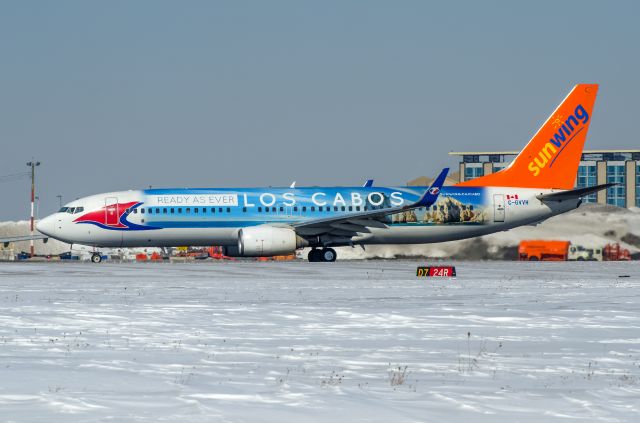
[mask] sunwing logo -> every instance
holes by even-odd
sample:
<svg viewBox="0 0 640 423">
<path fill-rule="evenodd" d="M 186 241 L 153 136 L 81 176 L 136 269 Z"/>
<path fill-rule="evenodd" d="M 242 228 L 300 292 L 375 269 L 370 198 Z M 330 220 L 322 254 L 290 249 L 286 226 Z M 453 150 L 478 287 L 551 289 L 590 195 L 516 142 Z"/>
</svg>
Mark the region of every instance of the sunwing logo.
<svg viewBox="0 0 640 423">
<path fill-rule="evenodd" d="M 589 115 L 582 105 L 578 105 L 575 109 L 573 114 L 569 115 L 566 119 L 560 113 L 554 117 L 552 123 L 557 131 L 549 141 L 538 151 L 537 156 L 528 164 L 528 170 L 533 173 L 533 176 L 538 176 L 543 168 L 547 166 L 551 168 L 564 149 L 584 128 L 589 119 Z"/>
</svg>

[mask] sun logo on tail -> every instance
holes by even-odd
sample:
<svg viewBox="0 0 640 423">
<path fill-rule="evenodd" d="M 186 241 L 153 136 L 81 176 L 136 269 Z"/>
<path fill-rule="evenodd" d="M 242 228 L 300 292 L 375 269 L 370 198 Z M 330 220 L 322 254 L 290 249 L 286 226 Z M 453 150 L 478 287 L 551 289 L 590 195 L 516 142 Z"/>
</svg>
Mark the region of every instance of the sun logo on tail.
<svg viewBox="0 0 640 423">
<path fill-rule="evenodd" d="M 552 124 L 556 130 L 564 124 L 563 118 L 564 120 L 564 116 L 559 114 L 553 119 Z"/>
</svg>

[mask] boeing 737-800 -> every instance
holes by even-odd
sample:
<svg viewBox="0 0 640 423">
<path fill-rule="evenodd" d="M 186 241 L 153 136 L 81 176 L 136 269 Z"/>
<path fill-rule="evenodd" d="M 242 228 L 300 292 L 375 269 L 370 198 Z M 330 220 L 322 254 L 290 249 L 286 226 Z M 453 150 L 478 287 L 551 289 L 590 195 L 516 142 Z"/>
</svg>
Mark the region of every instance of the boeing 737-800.
<svg viewBox="0 0 640 423">
<path fill-rule="evenodd" d="M 64 242 L 91 245 L 97 247 L 159 247 L 189 245 L 222 245 L 228 255 L 249 257 L 286 254 L 310 246 L 309 261 L 335 261 L 336 253 L 333 247 L 375 244 L 411 244 L 440 242 L 480 236 L 538 222 L 578 207 L 582 196 L 603 189 L 609 185 L 577 189 L 573 188 L 598 89 L 596 84 L 578 84 L 568 95 L 509 166 L 503 170 L 451 186 L 443 186 L 448 169 L 443 170 L 430 187 L 379 187 L 368 183 L 361 187 L 253 188 L 154 189 L 113 192 L 95 195 L 72 201 L 36 225 L 41 233 Z M 99 263 L 101 254 L 95 254 L 92 259 Z"/>
</svg>

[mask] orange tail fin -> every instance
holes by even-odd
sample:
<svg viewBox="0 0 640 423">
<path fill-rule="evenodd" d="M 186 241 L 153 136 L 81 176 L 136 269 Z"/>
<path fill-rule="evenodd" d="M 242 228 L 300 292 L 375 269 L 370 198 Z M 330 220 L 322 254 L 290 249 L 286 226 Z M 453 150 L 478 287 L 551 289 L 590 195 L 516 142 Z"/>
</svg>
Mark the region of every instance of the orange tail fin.
<svg viewBox="0 0 640 423">
<path fill-rule="evenodd" d="M 598 84 L 578 84 L 551 115 L 509 166 L 503 170 L 474 179 L 457 184 L 457 186 L 500 186 L 509 187 L 573 189 L 583 147 L 585 142 L 598 89 Z"/>
</svg>

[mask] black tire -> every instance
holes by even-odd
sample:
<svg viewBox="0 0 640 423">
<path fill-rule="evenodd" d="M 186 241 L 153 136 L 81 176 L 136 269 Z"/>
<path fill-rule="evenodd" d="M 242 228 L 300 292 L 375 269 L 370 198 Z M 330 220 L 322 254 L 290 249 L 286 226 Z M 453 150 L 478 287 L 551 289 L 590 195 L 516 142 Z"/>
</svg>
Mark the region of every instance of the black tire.
<svg viewBox="0 0 640 423">
<path fill-rule="evenodd" d="M 93 253 L 91 257 L 91 261 L 96 264 L 101 262 L 102 260 L 101 254 L 97 253 Z"/>
<path fill-rule="evenodd" d="M 320 252 L 320 251 L 316 249 L 313 249 L 309 251 L 308 256 L 308 261 L 311 262 L 317 262 L 321 261 Z"/>
<path fill-rule="evenodd" d="M 578 261 L 584 261 L 586 260 L 582 257 L 578 257 L 577 260 Z"/>
<path fill-rule="evenodd" d="M 529 261 L 538 261 L 539 259 L 535 256 L 530 256 L 529 259 Z"/>
<path fill-rule="evenodd" d="M 323 249 L 321 253 L 322 261 L 327 262 L 335 262 L 337 258 L 337 254 L 335 250 L 331 248 L 325 248 L 327 249 Z"/>
</svg>

